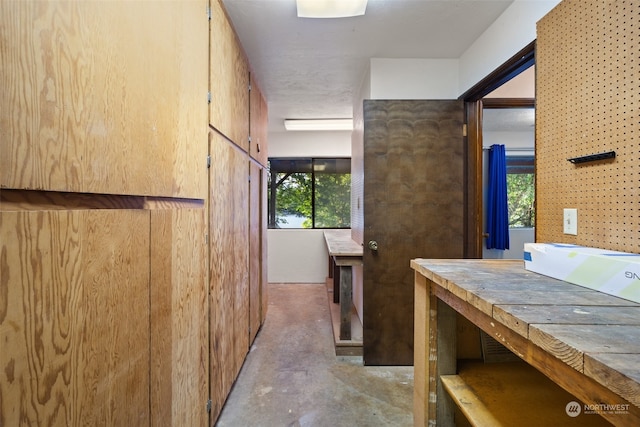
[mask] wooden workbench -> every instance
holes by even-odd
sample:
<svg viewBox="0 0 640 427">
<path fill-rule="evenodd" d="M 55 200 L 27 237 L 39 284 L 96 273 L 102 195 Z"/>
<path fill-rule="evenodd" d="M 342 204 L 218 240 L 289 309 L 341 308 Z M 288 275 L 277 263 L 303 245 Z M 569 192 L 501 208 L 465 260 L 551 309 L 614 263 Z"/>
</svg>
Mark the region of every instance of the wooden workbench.
<svg viewBox="0 0 640 427">
<path fill-rule="evenodd" d="M 363 247 L 351 239 L 351 229 L 340 229 L 338 230 L 328 230 L 324 232 L 325 239 L 329 255 L 329 273 L 334 281 L 334 303 L 340 303 L 340 332 L 339 336 L 340 340 L 351 340 L 351 318 L 352 296 L 352 267 L 355 265 L 362 265 L 363 251 Z"/>
<path fill-rule="evenodd" d="M 443 426 L 454 425 L 454 414 L 461 411 L 472 425 L 509 425 L 490 409 L 496 396 L 517 397 L 516 389 L 526 387 L 508 379 L 503 382 L 491 373 L 493 396 L 483 396 L 465 383 L 456 354 L 456 313 L 461 314 L 521 358 L 525 367 L 533 366 L 553 387 L 541 391 L 541 397 L 557 392 L 551 388 L 565 389 L 578 404 L 577 410 L 584 412 L 575 418 L 569 416 L 571 400 L 558 402 L 559 408 L 548 405 L 536 405 L 535 401 L 516 402 L 504 401 L 493 407 L 518 416 L 521 421 L 529 418 L 531 425 L 552 425 L 541 423 L 542 416 L 554 415 L 561 425 L 602 424 L 606 420 L 615 425 L 640 426 L 640 304 L 524 270 L 523 261 L 491 260 L 427 260 L 418 259 L 410 261 L 415 273 L 415 342 L 414 418 L 416 426 L 436 425 Z"/>
</svg>

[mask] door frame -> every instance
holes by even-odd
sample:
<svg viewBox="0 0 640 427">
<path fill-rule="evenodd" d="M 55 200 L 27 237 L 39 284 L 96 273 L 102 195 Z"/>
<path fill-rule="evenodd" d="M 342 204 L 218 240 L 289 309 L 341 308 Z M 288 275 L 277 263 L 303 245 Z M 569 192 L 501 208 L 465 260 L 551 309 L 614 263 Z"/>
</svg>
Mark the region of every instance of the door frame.
<svg viewBox="0 0 640 427">
<path fill-rule="evenodd" d="M 465 160 L 465 190 L 464 258 L 482 258 L 483 230 L 482 197 L 483 193 L 482 182 L 482 150 L 483 142 L 482 133 L 483 108 L 488 101 L 482 101 L 485 96 L 514 77 L 535 64 L 535 39 L 491 73 L 459 97 L 464 103 L 466 129 Z M 502 108 L 524 106 L 516 100 L 510 106 L 506 100 L 501 100 Z"/>
</svg>

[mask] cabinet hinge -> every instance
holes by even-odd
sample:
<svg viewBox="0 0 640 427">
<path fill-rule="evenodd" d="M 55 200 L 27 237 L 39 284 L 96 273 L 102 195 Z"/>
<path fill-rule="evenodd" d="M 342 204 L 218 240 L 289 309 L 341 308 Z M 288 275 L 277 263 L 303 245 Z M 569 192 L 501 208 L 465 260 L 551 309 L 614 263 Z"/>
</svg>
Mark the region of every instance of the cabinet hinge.
<svg viewBox="0 0 640 427">
<path fill-rule="evenodd" d="M 207 168 L 210 168 L 211 166 L 211 155 L 207 155 Z"/>
<path fill-rule="evenodd" d="M 252 88 L 251 82 L 250 84 L 249 82 L 248 87 L 249 92 L 251 92 Z"/>
<path fill-rule="evenodd" d="M 212 11 L 210 5 L 207 5 L 206 10 L 207 15 L 209 22 L 212 18 Z"/>
<path fill-rule="evenodd" d="M 207 100 L 208 104 L 210 104 L 212 100 L 212 95 L 210 91 L 208 92 L 207 93 Z"/>
<path fill-rule="evenodd" d="M 212 407 L 212 401 L 213 400 L 209 399 L 206 404 L 206 409 L 207 413 L 211 413 Z"/>
<path fill-rule="evenodd" d="M 463 137 L 466 137 L 467 135 L 467 124 L 465 124 L 467 123 L 463 124 L 463 130 L 462 128 L 463 133 Z"/>
<path fill-rule="evenodd" d="M 253 142 L 252 141 L 252 138 L 250 134 L 248 138 L 249 143 Z"/>
</svg>

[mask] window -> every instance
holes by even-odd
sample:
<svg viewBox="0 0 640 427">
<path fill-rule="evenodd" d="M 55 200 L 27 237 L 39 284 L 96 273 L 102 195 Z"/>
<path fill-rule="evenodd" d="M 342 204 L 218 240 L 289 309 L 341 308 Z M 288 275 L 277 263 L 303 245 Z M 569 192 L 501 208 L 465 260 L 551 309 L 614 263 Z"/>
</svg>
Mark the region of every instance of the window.
<svg viewBox="0 0 640 427">
<path fill-rule="evenodd" d="M 506 160 L 507 164 L 507 192 L 509 219 L 509 226 L 514 228 L 521 227 L 535 227 L 535 185 L 534 162 L 533 156 L 507 156 Z"/>
<path fill-rule="evenodd" d="M 349 228 L 351 216 L 351 176 L 350 172 L 351 160 L 347 158 L 269 158 L 269 183 L 268 224 L 269 228 Z"/>
</svg>

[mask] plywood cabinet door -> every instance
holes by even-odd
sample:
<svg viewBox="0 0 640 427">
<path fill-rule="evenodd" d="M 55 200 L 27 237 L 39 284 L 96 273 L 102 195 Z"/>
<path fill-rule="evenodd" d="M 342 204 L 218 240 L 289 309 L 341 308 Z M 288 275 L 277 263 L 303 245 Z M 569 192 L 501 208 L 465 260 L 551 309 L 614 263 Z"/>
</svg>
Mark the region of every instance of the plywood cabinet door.
<svg viewBox="0 0 640 427">
<path fill-rule="evenodd" d="M 268 124 L 268 110 L 266 101 L 260 88 L 251 73 L 250 113 L 250 134 L 251 138 L 250 145 L 250 155 L 263 166 L 267 167 L 268 155 L 268 146 L 267 142 Z"/>
<path fill-rule="evenodd" d="M 144 195 L 203 199 L 206 194 L 208 43 L 208 20 L 205 12 L 207 0 L 184 2 L 0 2 L 0 14 L 2 71 L 0 75 L 0 141 L 0 186 L 5 188 L 94 193 Z"/>
<path fill-rule="evenodd" d="M 161 209 L 151 211 L 151 287 L 150 291 L 151 327 L 151 426 L 207 426 L 207 414 L 203 405 L 208 398 L 207 364 L 208 360 L 208 292 L 206 277 L 205 208 L 189 209 Z"/>
<path fill-rule="evenodd" d="M 0 369 L 1 421 L 6 425 L 146 425 L 149 421 L 149 212 L 140 210 L 84 210 L 80 211 L 44 211 L 0 212 L 0 343 Z"/>
<path fill-rule="evenodd" d="M 250 342 L 253 342 L 262 323 L 261 317 L 262 313 L 262 292 L 266 284 L 262 282 L 262 265 L 267 262 L 263 252 L 262 231 L 262 193 L 264 189 L 262 184 L 263 180 L 263 168 L 254 162 L 250 162 L 250 175 L 251 173 L 249 206 L 250 220 L 249 253 L 249 312 L 250 334 Z"/>
<path fill-rule="evenodd" d="M 249 152 L 249 67 L 247 58 L 220 0 L 210 0 L 212 13 L 210 38 L 211 36 L 210 69 L 210 91 L 211 95 L 210 110 L 210 125 L 227 138 L 242 148 L 245 152 Z"/>
<path fill-rule="evenodd" d="M 212 161 L 210 180 L 210 259 L 211 361 L 210 373 L 213 405 L 212 416 L 215 421 L 243 363 L 249 348 L 249 162 L 249 156 L 217 132 L 211 131 L 210 136 L 210 150 Z"/>
</svg>

